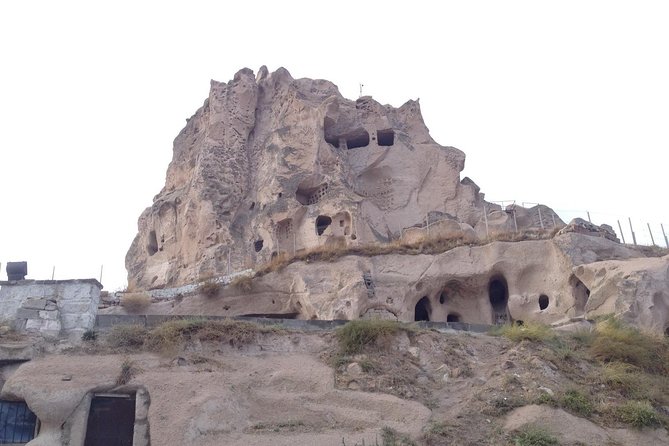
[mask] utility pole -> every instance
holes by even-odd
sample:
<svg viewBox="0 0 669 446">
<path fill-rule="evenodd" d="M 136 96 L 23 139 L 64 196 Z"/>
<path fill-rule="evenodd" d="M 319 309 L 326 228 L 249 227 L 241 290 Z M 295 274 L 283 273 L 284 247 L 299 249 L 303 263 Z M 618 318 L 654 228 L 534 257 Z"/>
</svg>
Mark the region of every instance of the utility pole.
<svg viewBox="0 0 669 446">
<path fill-rule="evenodd" d="M 630 228 L 632 235 L 633 242 L 636 247 L 637 244 L 635 234 L 632 225 L 631 219 L 632 218 L 628 217 L 628 221 L 629 221 Z"/>
<path fill-rule="evenodd" d="M 621 225 L 619 220 L 617 220 L 618 225 L 619 227 L 620 233 L 621 239 L 622 237 L 623 244 L 627 244 L 626 243 L 623 232 Z"/>
</svg>

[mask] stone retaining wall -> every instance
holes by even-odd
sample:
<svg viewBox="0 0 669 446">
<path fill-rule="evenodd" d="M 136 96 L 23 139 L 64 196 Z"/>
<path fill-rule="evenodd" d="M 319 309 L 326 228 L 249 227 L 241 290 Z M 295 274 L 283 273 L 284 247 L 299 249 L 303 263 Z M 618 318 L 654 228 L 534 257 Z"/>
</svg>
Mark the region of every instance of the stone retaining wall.
<svg viewBox="0 0 669 446">
<path fill-rule="evenodd" d="M 102 286 L 96 279 L 82 279 L 80 280 L 29 280 L 0 282 L 0 318 L 7 321 L 12 321 L 14 328 L 18 331 L 38 333 L 46 337 L 57 337 L 61 335 L 76 337 L 86 330 L 94 327 L 100 298 L 100 291 Z"/>
</svg>

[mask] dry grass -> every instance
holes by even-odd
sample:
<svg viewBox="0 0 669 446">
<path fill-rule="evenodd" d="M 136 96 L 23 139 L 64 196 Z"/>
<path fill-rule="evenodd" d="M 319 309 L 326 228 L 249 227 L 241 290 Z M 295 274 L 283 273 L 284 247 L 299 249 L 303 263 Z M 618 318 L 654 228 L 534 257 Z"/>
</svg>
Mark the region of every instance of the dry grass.
<svg viewBox="0 0 669 446">
<path fill-rule="evenodd" d="M 669 373 L 669 341 L 654 335 L 644 333 L 615 319 L 612 318 L 601 322 L 597 325 L 595 337 L 590 348 L 591 353 L 595 358 L 605 362 L 617 362 L 630 364 L 650 373 L 661 374 Z"/>
<path fill-rule="evenodd" d="M 499 336 L 503 336 L 515 342 L 526 340 L 534 342 L 545 342 L 555 339 L 556 335 L 552 329 L 548 326 L 543 324 L 533 322 L 529 322 L 522 325 L 503 325 L 493 328 L 490 333 L 492 335 Z"/>
<path fill-rule="evenodd" d="M 243 292 L 250 292 L 253 286 L 253 276 L 245 275 L 236 278 L 232 281 L 230 285 L 235 288 Z"/>
<path fill-rule="evenodd" d="M 398 322 L 386 320 L 353 320 L 337 330 L 336 334 L 338 339 L 341 353 L 347 355 L 352 355 L 360 353 L 367 347 L 379 348 L 379 341 L 385 340 L 393 336 L 402 330 L 412 332 L 415 328 Z"/>
<path fill-rule="evenodd" d="M 120 303 L 125 309 L 129 313 L 139 313 L 145 310 L 150 306 L 151 302 L 151 297 L 146 293 L 127 293 L 123 295 Z"/>
<path fill-rule="evenodd" d="M 132 378 L 135 374 L 135 371 L 133 363 L 129 358 L 125 358 L 121 366 L 120 372 L 115 382 L 116 386 L 126 385 Z"/>
<path fill-rule="evenodd" d="M 210 298 L 216 297 L 221 289 L 221 285 L 213 280 L 209 279 L 199 285 L 197 291 L 198 293 Z"/>
<path fill-rule="evenodd" d="M 144 343 L 148 333 L 144 327 L 139 325 L 114 325 L 106 337 L 106 344 L 113 348 L 136 348 L 141 347 Z"/>
<path fill-rule="evenodd" d="M 637 428 L 650 427 L 658 426 L 662 424 L 662 420 L 656 411 L 650 403 L 646 401 L 627 401 L 613 409 L 613 414 L 618 420 Z"/>
</svg>

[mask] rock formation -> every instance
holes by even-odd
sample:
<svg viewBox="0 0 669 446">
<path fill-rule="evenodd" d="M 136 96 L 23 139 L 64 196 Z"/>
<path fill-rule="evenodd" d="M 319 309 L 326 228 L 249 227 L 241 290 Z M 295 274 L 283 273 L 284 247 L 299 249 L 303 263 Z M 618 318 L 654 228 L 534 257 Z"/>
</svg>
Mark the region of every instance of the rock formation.
<svg viewBox="0 0 669 446">
<path fill-rule="evenodd" d="M 209 97 L 175 139 L 173 159 L 169 167 L 165 187 L 138 219 L 139 232 L 125 257 L 130 287 L 147 289 L 186 284 L 207 276 L 218 275 L 266 262 L 283 251 L 289 254 L 328 244 L 355 245 L 389 241 L 433 223 L 452 235 L 486 236 L 492 230 L 518 230 L 563 224 L 549 208 L 506 210 L 486 202 L 475 183 L 468 178 L 460 179 L 466 155 L 458 149 L 439 145 L 430 136 L 422 118 L 419 103 L 411 100 L 398 108 L 380 104 L 369 96 L 353 101 L 343 98 L 334 84 L 325 80 L 293 79 L 283 67 L 270 74 L 264 66 L 255 77 L 250 69 L 241 69 L 228 84 L 212 81 Z M 491 214 L 488 222 L 483 216 L 484 208 Z"/>
</svg>

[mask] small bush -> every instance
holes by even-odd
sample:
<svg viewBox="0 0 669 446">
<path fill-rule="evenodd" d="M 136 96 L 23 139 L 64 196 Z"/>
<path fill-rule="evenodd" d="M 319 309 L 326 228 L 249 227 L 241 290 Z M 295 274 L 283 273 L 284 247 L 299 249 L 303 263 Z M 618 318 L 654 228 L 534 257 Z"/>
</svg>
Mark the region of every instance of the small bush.
<svg viewBox="0 0 669 446">
<path fill-rule="evenodd" d="M 144 293 L 127 293 L 123 295 L 121 301 L 121 305 L 125 308 L 128 313 L 138 313 L 145 310 L 150 306 L 151 302 L 151 298 L 148 294 Z"/>
<path fill-rule="evenodd" d="M 591 346 L 591 352 L 594 357 L 605 362 L 620 362 L 631 364 L 651 373 L 669 373 L 669 343 L 665 340 L 648 335 L 615 319 L 609 319 L 597 324 L 597 334 Z"/>
<path fill-rule="evenodd" d="M 382 446 L 417 446 L 408 436 L 400 433 L 389 427 L 384 427 L 381 432 L 382 442 Z"/>
<path fill-rule="evenodd" d="M 657 413 L 650 403 L 646 401 L 628 401 L 615 409 L 614 410 L 615 414 L 619 420 L 638 428 L 657 426 L 661 425 L 661 420 Z"/>
<path fill-rule="evenodd" d="M 397 322 L 385 320 L 353 320 L 337 330 L 336 334 L 339 342 L 340 350 L 345 354 L 352 355 L 362 352 L 365 347 L 375 343 L 383 337 L 394 335 L 400 331 L 401 325 Z"/>
<path fill-rule="evenodd" d="M 126 385 L 131 380 L 134 375 L 134 369 L 132 361 L 126 358 L 121 365 L 121 369 L 119 375 L 116 380 L 116 386 Z"/>
<path fill-rule="evenodd" d="M 253 282 L 253 276 L 243 275 L 245 276 L 240 276 L 236 278 L 231 282 L 231 286 L 243 292 L 248 292 L 252 290 Z"/>
<path fill-rule="evenodd" d="M 82 341 L 89 342 L 95 342 L 97 339 L 98 335 L 96 331 L 91 329 L 88 329 L 82 333 L 82 338 L 81 336 Z"/>
<path fill-rule="evenodd" d="M 249 322 L 230 320 L 182 319 L 162 323 L 149 332 L 146 343 L 146 347 L 152 350 L 165 352 L 178 347 L 184 343 L 196 339 L 200 341 L 224 341 L 233 345 L 247 344 L 254 341 L 259 333 L 264 333 L 278 330 L 272 327 L 263 327 Z"/>
<path fill-rule="evenodd" d="M 588 417 L 592 414 L 594 407 L 589 397 L 585 394 L 575 389 L 570 389 L 563 394 L 560 400 L 560 405 L 571 412 L 581 416 Z"/>
<path fill-rule="evenodd" d="M 541 427 L 530 425 L 531 426 L 526 426 L 516 433 L 513 439 L 516 446 L 559 446 L 559 441 L 552 434 Z"/>
<path fill-rule="evenodd" d="M 143 326 L 137 325 L 114 325 L 111 329 L 106 338 L 107 344 L 112 347 L 129 347 L 134 348 L 141 347 L 144 343 L 147 337 L 148 332 Z"/>
<path fill-rule="evenodd" d="M 213 280 L 207 280 L 199 285 L 197 291 L 198 293 L 210 298 L 216 297 L 221 289 L 221 285 Z"/>
<path fill-rule="evenodd" d="M 534 342 L 546 342 L 555 338 L 555 334 L 549 326 L 542 324 L 533 322 L 529 322 L 522 325 L 504 325 L 496 327 L 489 333 L 495 336 L 503 336 L 515 342 L 526 340 Z"/>
<path fill-rule="evenodd" d="M 611 388 L 618 391 L 625 396 L 635 398 L 645 398 L 648 392 L 649 383 L 646 375 L 636 366 L 629 364 L 617 362 L 606 363 L 602 369 L 601 378 L 602 382 Z"/>
</svg>

